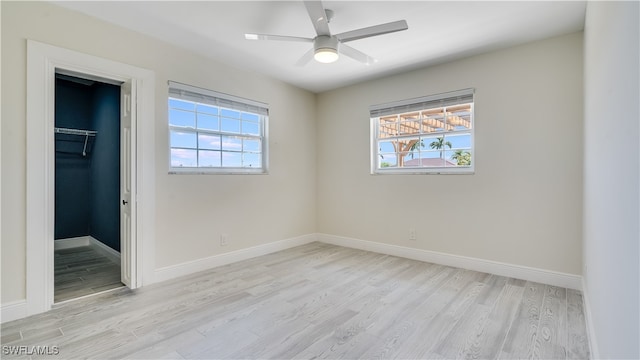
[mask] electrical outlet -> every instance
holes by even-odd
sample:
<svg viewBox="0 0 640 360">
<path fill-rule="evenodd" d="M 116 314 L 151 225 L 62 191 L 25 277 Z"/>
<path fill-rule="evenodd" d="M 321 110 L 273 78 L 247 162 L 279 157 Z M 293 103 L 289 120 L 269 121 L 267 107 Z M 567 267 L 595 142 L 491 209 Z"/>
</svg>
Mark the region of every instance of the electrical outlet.
<svg viewBox="0 0 640 360">
<path fill-rule="evenodd" d="M 229 235 L 227 234 L 221 234 L 220 237 L 220 246 L 227 246 L 229 239 Z"/>
<path fill-rule="evenodd" d="M 415 241 L 417 239 L 416 235 L 416 231 L 415 228 L 410 228 L 409 231 L 409 240 Z"/>
</svg>

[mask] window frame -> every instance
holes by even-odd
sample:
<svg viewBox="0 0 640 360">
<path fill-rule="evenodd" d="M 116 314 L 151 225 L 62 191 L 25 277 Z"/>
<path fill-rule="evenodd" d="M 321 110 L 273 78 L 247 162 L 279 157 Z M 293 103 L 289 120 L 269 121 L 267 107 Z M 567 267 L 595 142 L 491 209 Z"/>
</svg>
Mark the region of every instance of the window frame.
<svg viewBox="0 0 640 360">
<path fill-rule="evenodd" d="M 435 175 L 462 174 L 471 175 L 475 173 L 475 164 L 477 160 L 475 141 L 475 89 L 469 88 L 460 90 L 404 100 L 370 106 L 370 173 L 374 175 L 397 174 L 428 175 Z M 444 102 L 446 105 L 436 106 L 432 108 L 443 107 L 449 107 L 456 106 L 455 99 L 463 96 L 471 96 L 471 101 L 462 102 L 456 103 L 459 105 L 469 103 L 471 104 L 470 116 L 471 126 L 470 130 L 446 131 L 429 133 L 429 135 L 425 134 L 413 134 L 399 135 L 383 139 L 387 141 L 397 139 L 403 139 L 416 137 L 433 136 L 440 134 L 446 138 L 446 136 L 454 136 L 458 134 L 470 134 L 470 145 L 469 147 L 472 158 L 470 166 L 448 166 L 430 167 L 422 166 L 400 167 L 380 167 L 380 159 L 379 144 L 381 140 L 379 120 L 383 115 L 373 116 L 382 111 L 392 111 L 392 109 L 409 109 L 406 111 L 399 111 L 394 114 L 397 115 L 418 111 L 423 111 L 431 108 L 421 108 L 416 111 L 418 104 L 427 103 Z M 450 151 L 444 149 L 441 151 Z"/>
<path fill-rule="evenodd" d="M 268 146 L 269 110 L 268 104 L 252 100 L 172 81 L 168 81 L 167 114 L 168 158 L 169 174 L 200 174 L 204 175 L 213 174 L 227 175 L 268 174 L 269 166 Z M 222 140 L 225 136 L 243 139 L 242 145 L 245 139 L 260 140 L 261 167 L 214 166 L 178 167 L 172 165 L 172 149 L 179 149 L 193 150 L 197 152 L 204 150 L 211 151 L 219 151 L 221 157 L 224 152 L 237 153 L 241 155 L 254 153 L 243 149 L 237 151 L 223 150 Z M 170 104 L 172 99 L 195 103 L 196 115 L 200 113 L 197 109 L 198 104 L 218 108 L 218 112 L 216 116 L 218 123 L 218 130 L 198 128 L 197 122 L 194 127 L 172 125 L 170 115 L 172 108 Z M 222 108 L 235 112 L 258 115 L 258 134 L 253 134 L 237 132 L 222 131 Z M 179 146 L 172 146 L 171 137 L 174 131 L 196 135 L 196 148 L 187 148 Z M 199 146 L 200 135 L 220 137 L 220 149 L 209 149 Z M 259 109 L 264 113 L 253 112 L 249 109 Z M 222 103 L 211 104 L 213 98 Z M 238 120 L 242 128 L 241 114 Z M 175 92 L 181 92 L 182 95 L 175 96 Z M 246 107 L 242 109 L 236 108 L 242 105 Z M 202 101 L 197 100 L 198 95 Z M 233 104 L 227 106 L 224 104 Z"/>
</svg>

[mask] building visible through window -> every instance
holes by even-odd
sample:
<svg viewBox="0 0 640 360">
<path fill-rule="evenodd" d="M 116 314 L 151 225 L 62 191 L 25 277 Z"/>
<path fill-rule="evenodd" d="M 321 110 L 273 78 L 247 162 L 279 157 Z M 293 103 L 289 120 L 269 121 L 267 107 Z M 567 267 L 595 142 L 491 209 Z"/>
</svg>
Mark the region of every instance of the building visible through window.
<svg viewBox="0 0 640 360">
<path fill-rule="evenodd" d="M 459 91 L 420 98 L 373 106 L 370 109 L 372 133 L 372 173 L 470 173 L 474 172 L 473 129 L 474 118 L 473 113 L 473 89 Z"/>
</svg>

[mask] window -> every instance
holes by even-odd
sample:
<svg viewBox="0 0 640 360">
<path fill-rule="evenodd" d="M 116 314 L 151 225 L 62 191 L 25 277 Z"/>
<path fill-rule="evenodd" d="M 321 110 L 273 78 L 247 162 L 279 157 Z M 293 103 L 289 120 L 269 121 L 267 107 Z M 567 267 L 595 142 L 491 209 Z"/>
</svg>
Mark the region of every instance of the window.
<svg viewBox="0 0 640 360">
<path fill-rule="evenodd" d="M 254 101 L 174 82 L 169 82 L 168 116 L 170 143 L 170 169 L 172 173 L 186 172 L 191 173 L 267 173 L 267 139 L 268 105 Z"/>
<path fill-rule="evenodd" d="M 372 141 L 372 154 L 371 165 L 373 174 L 396 173 L 474 173 L 473 125 L 474 121 L 473 111 L 474 105 L 473 101 L 474 89 L 467 89 L 458 91 L 391 103 L 371 106 L 370 110 Z"/>
</svg>

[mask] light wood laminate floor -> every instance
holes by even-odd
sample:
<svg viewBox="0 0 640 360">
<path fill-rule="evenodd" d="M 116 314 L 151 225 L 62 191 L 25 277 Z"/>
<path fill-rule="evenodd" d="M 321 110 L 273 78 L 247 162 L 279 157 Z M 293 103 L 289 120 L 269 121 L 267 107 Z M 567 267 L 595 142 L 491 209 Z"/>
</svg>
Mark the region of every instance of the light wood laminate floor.
<svg viewBox="0 0 640 360">
<path fill-rule="evenodd" d="M 121 274 L 121 270 L 120 265 L 113 262 L 107 257 L 98 252 L 91 245 L 71 248 L 55 250 L 54 263 L 55 267 L 54 286 L 54 302 L 60 302 L 79 297 L 97 293 L 119 287 L 124 285 L 120 282 Z"/>
<path fill-rule="evenodd" d="M 389 359 L 393 358 L 554 359 L 585 359 L 589 357 L 582 306 L 582 294 L 578 291 L 320 243 L 306 245 L 244 261 L 136 290 L 123 289 L 64 304 L 49 312 L 2 325 L 2 345 L 56 346 L 60 353 L 54 358 L 126 358 L 169 359 L 258 358 L 281 359 L 340 358 Z"/>
</svg>

